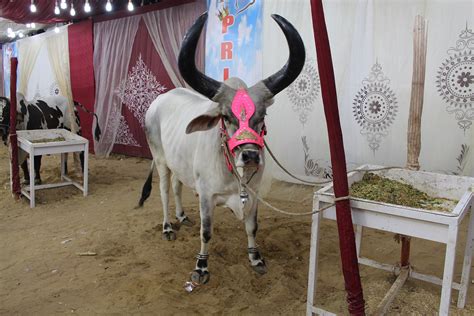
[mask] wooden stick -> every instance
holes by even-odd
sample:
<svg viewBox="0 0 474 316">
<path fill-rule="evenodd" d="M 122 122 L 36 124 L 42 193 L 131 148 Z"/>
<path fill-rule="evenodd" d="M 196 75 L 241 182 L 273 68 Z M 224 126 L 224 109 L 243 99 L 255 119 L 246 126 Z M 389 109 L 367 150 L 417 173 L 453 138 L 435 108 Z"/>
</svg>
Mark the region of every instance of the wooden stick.
<svg viewBox="0 0 474 316">
<path fill-rule="evenodd" d="M 403 268 L 400 273 L 396 280 L 390 289 L 382 300 L 377 307 L 376 311 L 373 314 L 374 316 L 385 315 L 392 302 L 408 278 L 409 274 L 409 268 Z"/>
<path fill-rule="evenodd" d="M 418 14 L 415 19 L 414 31 L 414 47 L 413 66 L 412 85 L 407 138 L 407 168 L 414 170 L 419 170 L 420 166 L 418 161 L 421 148 L 421 119 L 422 115 L 425 77 L 426 61 L 427 39 L 427 24 L 425 19 Z"/>
</svg>

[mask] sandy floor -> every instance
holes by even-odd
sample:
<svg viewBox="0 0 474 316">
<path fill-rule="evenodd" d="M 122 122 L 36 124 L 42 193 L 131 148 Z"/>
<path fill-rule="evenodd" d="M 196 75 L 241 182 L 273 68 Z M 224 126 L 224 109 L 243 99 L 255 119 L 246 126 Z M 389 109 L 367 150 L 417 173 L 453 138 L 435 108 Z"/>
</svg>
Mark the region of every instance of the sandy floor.
<svg viewBox="0 0 474 316">
<path fill-rule="evenodd" d="M 310 231 L 310 217 L 284 217 L 261 206 L 258 241 L 270 271 L 264 276 L 257 276 L 248 266 L 246 251 L 246 236 L 242 225 L 228 210 L 218 209 L 215 213 L 215 228 L 211 246 L 210 268 L 211 282 L 188 295 L 182 288 L 195 264 L 194 257 L 199 249 L 199 226 L 181 228 L 176 241 L 170 242 L 161 240 L 161 207 L 156 177 L 152 196 L 142 209 L 134 209 L 149 167 L 149 160 L 114 156 L 108 160 L 90 158 L 90 195 L 86 198 L 75 188 L 54 189 L 38 192 L 37 208 L 30 209 L 26 200 L 14 201 L 9 192 L 8 157 L 7 150 L 2 144 L 0 151 L 0 315 L 47 315 L 71 313 L 85 315 L 111 313 L 120 314 L 188 315 L 192 314 L 275 315 L 303 315 L 305 311 Z M 322 226 L 321 256 L 318 304 L 333 312 L 346 314 L 345 295 L 339 262 L 338 242 L 335 222 L 326 221 Z M 390 315 L 427 315 L 436 313 L 439 302 L 440 287 L 410 279 L 392 305 Z M 276 182 L 271 189 L 270 200 L 278 206 L 293 211 L 309 211 L 312 204 L 312 188 Z M 411 260 L 418 271 L 441 275 L 444 245 L 413 239 Z M 399 255 L 399 245 L 392 240 L 394 235 L 368 230 L 364 234 L 363 255 L 389 263 L 396 263 Z M 389 273 L 362 266 L 361 274 L 368 311 L 372 311 L 395 278 Z M 59 159 L 53 156 L 43 158 L 43 182 L 58 180 Z M 197 200 L 190 190 L 184 190 L 184 205 L 190 217 L 198 222 Z M 461 312 L 452 305 L 453 314 L 474 315 L 474 285 L 470 286 L 467 308 Z M 96 252 L 97 256 L 83 257 L 76 254 L 88 251 Z M 464 225 L 458 256 L 460 259 L 466 229 Z M 456 262 L 456 279 L 460 277 L 460 262 Z M 453 303 L 457 298 L 457 291 L 453 291 Z"/>
</svg>

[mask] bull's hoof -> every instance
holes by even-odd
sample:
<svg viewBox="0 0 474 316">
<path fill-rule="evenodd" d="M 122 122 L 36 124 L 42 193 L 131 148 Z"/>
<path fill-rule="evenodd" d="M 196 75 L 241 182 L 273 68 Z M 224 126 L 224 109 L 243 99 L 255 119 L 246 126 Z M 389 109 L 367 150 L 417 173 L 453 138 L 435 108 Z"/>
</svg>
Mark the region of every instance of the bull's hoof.
<svg viewBox="0 0 474 316">
<path fill-rule="evenodd" d="M 35 183 L 34 181 L 35 185 L 41 185 L 42 184 L 42 180 L 40 179 L 35 179 Z"/>
<path fill-rule="evenodd" d="M 25 185 L 29 185 L 30 184 L 30 180 L 28 179 L 24 179 L 26 180 L 23 180 L 22 184 Z"/>
<path fill-rule="evenodd" d="M 265 261 L 261 260 L 257 265 L 251 266 L 253 270 L 257 273 L 261 275 L 266 274 L 268 269 L 265 263 Z"/>
<path fill-rule="evenodd" d="M 208 271 L 204 271 L 197 269 L 195 269 L 191 274 L 191 281 L 198 284 L 207 284 L 210 278 L 210 274 Z"/>
<path fill-rule="evenodd" d="M 162 239 L 164 240 L 173 241 L 171 240 L 176 240 L 176 235 L 174 231 L 166 231 L 162 233 Z"/>
<path fill-rule="evenodd" d="M 181 220 L 180 221 L 180 225 L 182 225 L 190 227 L 194 225 L 195 223 L 195 222 L 191 220 L 188 216 L 186 216 Z"/>
</svg>

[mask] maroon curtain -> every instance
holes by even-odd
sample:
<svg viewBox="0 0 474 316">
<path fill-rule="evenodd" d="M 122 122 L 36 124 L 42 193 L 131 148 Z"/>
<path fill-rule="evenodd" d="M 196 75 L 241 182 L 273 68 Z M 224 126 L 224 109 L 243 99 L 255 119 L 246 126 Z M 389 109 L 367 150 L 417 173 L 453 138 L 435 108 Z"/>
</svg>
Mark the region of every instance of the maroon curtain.
<svg viewBox="0 0 474 316">
<path fill-rule="evenodd" d="M 152 156 L 149 150 L 144 130 L 144 118 L 146 111 L 157 96 L 171 89 L 175 88 L 169 77 L 158 53 L 155 49 L 143 19 L 140 22 L 136 37 L 134 41 L 128 72 L 127 79 L 121 82 L 118 92 L 123 101 L 122 112 L 122 116 L 112 152 L 116 153 L 151 158 Z"/>
<path fill-rule="evenodd" d="M 86 108 L 92 112 L 94 111 L 95 93 L 95 87 L 93 67 L 93 25 L 91 20 L 79 23 L 70 25 L 68 29 L 69 57 L 70 61 L 70 71 L 71 87 L 74 100 L 81 103 Z M 82 136 L 89 140 L 89 151 L 94 152 L 92 126 L 93 118 L 91 114 L 87 113 L 78 108 L 81 124 Z"/>
</svg>

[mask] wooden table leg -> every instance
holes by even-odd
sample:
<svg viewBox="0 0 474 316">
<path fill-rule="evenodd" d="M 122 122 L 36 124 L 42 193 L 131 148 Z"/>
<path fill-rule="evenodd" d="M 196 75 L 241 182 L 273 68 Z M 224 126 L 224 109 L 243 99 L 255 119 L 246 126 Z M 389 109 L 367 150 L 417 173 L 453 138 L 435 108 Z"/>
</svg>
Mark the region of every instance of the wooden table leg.
<svg viewBox="0 0 474 316">
<path fill-rule="evenodd" d="M 441 296 L 439 312 L 440 315 L 448 315 L 449 313 L 450 302 L 452 287 L 455 260 L 457 240 L 458 234 L 458 226 L 451 225 L 449 226 L 448 239 L 446 245 L 446 249 L 444 269 L 443 275 Z"/>
<path fill-rule="evenodd" d="M 458 298 L 457 307 L 461 309 L 465 306 L 467 292 L 470 280 L 469 281 L 472 260 L 472 256 L 474 255 L 474 204 L 472 201 L 471 206 L 469 224 L 468 232 L 466 242 L 462 272 L 460 287 Z"/>
<path fill-rule="evenodd" d="M 30 193 L 29 191 L 30 199 L 30 207 L 33 208 L 35 207 L 35 179 L 34 160 L 35 156 L 34 155 L 34 151 L 32 151 L 33 152 L 30 152 L 29 163 L 30 187 Z"/>
</svg>

